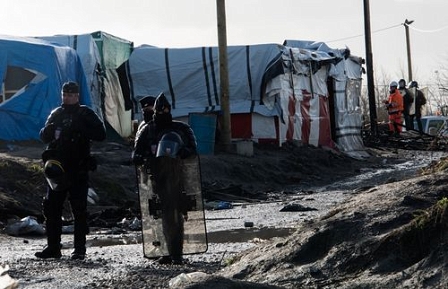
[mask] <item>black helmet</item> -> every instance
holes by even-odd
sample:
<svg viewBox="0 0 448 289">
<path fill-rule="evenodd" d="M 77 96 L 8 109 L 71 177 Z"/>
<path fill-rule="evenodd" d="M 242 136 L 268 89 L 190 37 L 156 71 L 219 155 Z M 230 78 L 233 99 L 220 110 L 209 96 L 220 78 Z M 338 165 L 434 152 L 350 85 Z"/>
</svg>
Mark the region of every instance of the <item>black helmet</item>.
<svg viewBox="0 0 448 289">
<path fill-rule="evenodd" d="M 149 95 L 147 96 L 146 96 L 140 99 L 140 101 L 139 101 L 142 108 L 144 108 L 148 106 L 154 106 L 154 105 L 156 98 L 156 97 Z"/>
<path fill-rule="evenodd" d="M 79 93 L 79 86 L 76 82 L 70 81 L 69 82 L 65 82 L 62 87 L 62 92 L 71 93 Z"/>
<path fill-rule="evenodd" d="M 155 101 L 154 107 L 156 113 L 169 113 L 171 110 L 171 106 L 164 94 L 162 91 L 157 97 Z M 168 112 L 164 111 L 168 108 Z"/>
<path fill-rule="evenodd" d="M 411 83 L 409 85 L 410 88 L 414 88 L 412 87 L 418 88 L 418 82 L 416 81 L 411 81 Z"/>
<path fill-rule="evenodd" d="M 57 160 L 53 159 L 50 159 L 45 162 L 44 169 L 44 174 L 47 181 L 52 190 L 57 191 L 61 191 L 66 190 L 69 186 L 69 184 L 66 172 L 61 163 Z"/>
<path fill-rule="evenodd" d="M 157 150 L 156 157 L 160 157 L 167 156 L 172 158 L 176 158 L 183 144 L 182 138 L 180 137 L 178 133 L 172 131 L 164 134 L 160 140 L 158 144 L 158 146 Z"/>
</svg>

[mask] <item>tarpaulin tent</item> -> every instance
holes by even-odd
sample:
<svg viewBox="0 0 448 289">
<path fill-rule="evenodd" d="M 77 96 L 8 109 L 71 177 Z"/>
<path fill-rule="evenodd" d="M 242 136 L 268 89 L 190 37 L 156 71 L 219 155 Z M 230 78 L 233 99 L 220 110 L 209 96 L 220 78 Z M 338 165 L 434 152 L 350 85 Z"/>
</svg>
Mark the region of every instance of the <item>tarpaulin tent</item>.
<svg viewBox="0 0 448 289">
<path fill-rule="evenodd" d="M 75 35 L 64 35 L 46 36 L 38 37 L 46 40 L 68 46 L 76 50 L 82 61 L 89 85 L 96 112 L 104 118 L 108 129 L 108 138 L 113 135 L 110 131 L 111 128 L 120 136 L 125 138 L 131 135 L 131 120 L 131 109 L 126 109 L 116 69 L 118 67 L 129 58 L 133 46 L 132 42 L 109 34 L 101 31 L 97 31 L 89 34 Z"/>
<path fill-rule="evenodd" d="M 63 83 L 69 80 L 79 82 L 81 93 L 80 103 L 91 106 L 92 104 L 90 95 L 81 61 L 76 51 L 69 47 L 53 44 L 44 40 L 31 38 L 8 36 L 0 36 L 0 77 L 2 84 L 0 91 L 0 121 L 1 125 L 0 140 L 16 141 L 21 140 L 34 140 L 39 139 L 39 131 L 43 126 L 50 112 L 61 104 L 61 88 Z"/>
<path fill-rule="evenodd" d="M 219 75 L 219 55 L 217 47 L 180 48 L 181 49 L 161 48 L 146 45 L 135 48 L 128 61 L 128 72 L 134 106 L 135 118 L 142 119 L 141 113 L 137 100 L 146 95 L 156 95 L 163 91 L 171 101 L 173 107 L 172 112 L 175 118 L 188 117 L 189 114 L 196 113 L 219 114 L 221 110 Z M 228 47 L 228 56 L 230 85 L 229 90 L 230 103 L 232 115 L 232 139 L 259 139 L 263 138 L 276 139 L 276 129 L 272 119 L 277 113 L 266 108 L 261 102 L 261 84 L 266 65 L 279 53 L 278 44 L 259 44 L 261 45 L 233 46 Z"/>
<path fill-rule="evenodd" d="M 264 104 L 273 107 L 278 104 L 281 118 L 279 123 L 280 141 L 300 140 L 301 142 L 318 146 L 327 146 L 331 147 L 337 145 L 340 150 L 354 157 L 367 157 L 361 138 L 362 115 L 360 103 L 362 64 L 363 60 L 359 57 L 351 55 L 349 49 L 331 49 L 325 43 L 309 41 L 296 41 L 286 40 L 280 57 L 271 64 L 266 73 L 271 76 L 266 86 Z"/>
<path fill-rule="evenodd" d="M 100 53 L 103 71 L 103 89 L 104 93 L 103 102 L 103 107 L 106 120 L 111 126 L 122 137 L 129 137 L 132 133 L 132 110 L 126 107 L 124 98 L 117 71 L 116 71 L 119 66 L 129 59 L 133 48 L 133 42 L 122 38 L 117 37 L 102 31 L 92 32 L 91 34 L 96 43 Z"/>
<path fill-rule="evenodd" d="M 187 115 L 192 112 L 207 112 L 220 110 L 220 97 L 218 53 L 218 47 L 178 48 L 159 48 L 145 45 L 135 48 L 129 59 L 129 64 L 133 97 L 138 99 L 146 95 L 158 95 L 162 90 L 172 103 L 174 117 Z M 228 60 L 230 84 L 229 92 L 231 109 L 232 113 L 242 113 L 253 112 L 270 115 L 271 114 L 260 102 L 260 86 L 265 67 L 279 52 L 276 44 L 263 44 L 247 46 L 228 46 Z M 137 112 L 139 108 L 134 108 Z"/>
<path fill-rule="evenodd" d="M 92 101 L 92 106 L 96 113 L 101 117 L 103 117 L 102 107 L 101 84 L 101 57 L 98 49 L 93 37 L 89 34 L 85 34 L 81 35 L 66 35 L 44 36 L 36 37 L 36 38 L 45 40 L 54 43 L 57 45 L 62 45 L 70 47 L 74 49 L 80 57 L 88 85 Z"/>
<path fill-rule="evenodd" d="M 270 44 L 239 46 L 228 46 L 227 53 L 229 76 L 229 100 L 230 106 L 232 139 L 248 139 L 256 141 L 274 140 L 280 145 L 286 141 L 296 141 L 317 146 L 335 147 L 335 141 L 340 142 L 343 151 L 351 151 L 360 138 L 349 139 L 348 125 L 344 118 L 348 116 L 353 124 L 353 134 L 360 133 L 361 123 L 359 102 L 360 90 L 353 89 L 353 85 L 360 85 L 361 61 L 351 61 L 359 58 L 351 56 L 348 49 L 332 49 L 323 43 L 308 41 L 289 42 L 284 45 Z M 173 105 L 172 113 L 174 117 L 185 117 L 192 113 L 201 113 L 220 112 L 220 93 L 218 47 L 177 48 L 160 48 L 145 45 L 135 48 L 128 61 L 132 97 L 136 100 L 145 95 L 156 95 L 163 90 Z M 138 117 L 139 107 L 133 107 Z"/>
</svg>

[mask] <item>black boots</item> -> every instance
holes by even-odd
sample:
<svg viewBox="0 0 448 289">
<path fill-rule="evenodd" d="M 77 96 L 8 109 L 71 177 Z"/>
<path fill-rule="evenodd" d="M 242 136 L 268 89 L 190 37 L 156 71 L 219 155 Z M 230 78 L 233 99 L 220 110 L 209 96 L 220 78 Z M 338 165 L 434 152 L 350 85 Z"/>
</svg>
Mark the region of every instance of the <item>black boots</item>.
<svg viewBox="0 0 448 289">
<path fill-rule="evenodd" d="M 59 259 L 62 255 L 60 249 L 55 249 L 51 247 L 46 247 L 43 251 L 37 252 L 35 253 L 35 257 L 44 259 L 55 258 Z M 70 258 L 73 260 L 84 260 L 86 255 L 84 250 L 77 250 L 75 249 L 72 253 Z"/>
<path fill-rule="evenodd" d="M 71 256 L 71 260 L 84 260 L 85 258 L 85 249 L 84 251 L 76 250 L 76 249 L 72 252 Z"/>
<path fill-rule="evenodd" d="M 61 258 L 62 255 L 60 250 L 61 249 L 57 248 L 46 247 L 43 251 L 39 252 L 36 252 L 35 255 L 38 258 L 46 259 L 51 258 Z"/>
<path fill-rule="evenodd" d="M 162 265 L 172 264 L 173 265 L 182 265 L 184 262 L 182 257 L 180 256 L 163 256 L 158 259 L 158 263 Z"/>
</svg>

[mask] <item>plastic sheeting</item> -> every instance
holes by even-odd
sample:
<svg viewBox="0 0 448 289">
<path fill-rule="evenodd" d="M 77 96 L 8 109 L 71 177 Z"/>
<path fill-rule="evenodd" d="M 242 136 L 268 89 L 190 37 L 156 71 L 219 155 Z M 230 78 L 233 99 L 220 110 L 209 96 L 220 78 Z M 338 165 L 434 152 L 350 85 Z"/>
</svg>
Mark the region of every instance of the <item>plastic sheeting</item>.
<svg viewBox="0 0 448 289">
<path fill-rule="evenodd" d="M 361 59 L 356 57 L 350 57 L 341 62 L 336 67 L 337 71 L 344 71 L 346 76 L 338 74 L 333 83 L 334 87 L 334 108 L 336 133 L 335 140 L 340 150 L 353 157 L 362 159 L 369 156 L 365 149 L 361 134 L 363 120 L 362 119 L 362 113 L 360 104 L 361 88 L 361 71 L 359 68 L 361 64 Z"/>
<path fill-rule="evenodd" d="M 360 90 L 355 89 L 360 85 L 362 68 L 360 59 L 350 55 L 349 49 L 332 49 L 322 42 L 286 40 L 284 45 L 270 44 L 247 46 L 228 46 L 228 54 L 230 111 L 231 115 L 244 114 L 251 114 L 250 121 L 240 125 L 249 125 L 251 139 L 255 140 L 269 138 L 277 139 L 280 144 L 286 141 L 298 141 L 317 146 L 339 147 L 346 152 L 355 152 L 362 149 L 361 130 L 361 113 L 359 105 Z M 135 104 L 144 95 L 156 95 L 163 91 L 168 97 L 173 107 L 173 117 L 182 117 L 192 113 L 220 112 L 220 96 L 218 47 L 181 48 L 175 49 L 142 46 L 136 48 L 129 58 L 130 81 Z M 334 84 L 334 105 L 330 108 L 328 86 L 330 78 Z M 336 118 L 334 125 L 338 134 L 332 137 L 332 117 Z M 139 112 L 139 108 L 135 106 L 134 111 Z M 142 119 L 138 112 L 136 117 Z"/>
<path fill-rule="evenodd" d="M 362 116 L 360 104 L 362 61 L 360 57 L 350 56 L 348 49 L 344 50 L 331 49 L 326 44 L 307 41 L 285 41 L 285 44 L 296 46 L 292 48 L 286 46 L 283 50 L 282 58 L 283 74 L 278 75 L 269 82 L 266 87 L 265 103 L 270 107 L 277 108 L 281 116 L 280 131 L 280 142 L 295 140 L 308 144 L 331 147 L 337 146 L 341 151 L 357 158 L 369 156 L 365 151 L 361 136 Z M 327 87 L 329 78 L 333 84 L 333 109 L 331 112 L 328 99 L 329 95 Z M 333 118 L 335 130 L 333 140 L 331 136 L 331 122 Z M 270 70 L 280 70 L 273 63 Z"/>
<path fill-rule="evenodd" d="M 132 133 L 131 110 L 126 111 L 125 104 L 117 73 L 114 69 L 109 69 L 105 71 L 106 76 L 104 82 L 105 91 L 107 92 L 104 99 L 104 111 L 105 117 L 107 121 L 112 127 L 117 132 L 123 137 L 130 136 Z"/>
<path fill-rule="evenodd" d="M 132 111 L 125 107 L 122 91 L 118 77 L 114 71 L 118 67 L 129 58 L 134 44 L 130 41 L 119 38 L 101 31 L 97 31 L 90 34 L 45 36 L 39 38 L 71 47 L 76 50 L 82 61 L 83 66 L 89 86 L 94 109 L 100 117 L 105 119 L 116 132 L 122 137 L 129 137 L 132 133 Z"/>
<path fill-rule="evenodd" d="M 219 56 L 217 47 L 178 48 L 176 49 L 147 46 L 136 47 L 129 59 L 130 76 L 132 80 L 133 96 L 137 103 L 140 98 L 147 95 L 157 95 L 163 91 L 170 101 L 173 107 L 172 112 L 174 117 L 186 116 L 190 113 L 220 111 Z M 230 107 L 232 113 L 250 113 L 255 112 L 265 115 L 273 115 L 261 102 L 261 85 L 264 72 L 267 65 L 279 52 L 277 44 L 263 44 L 250 46 L 228 46 L 229 87 Z M 136 116 L 141 119 L 140 107 L 135 107 Z"/>
<path fill-rule="evenodd" d="M 97 114 L 103 119 L 101 95 L 101 88 L 100 71 L 101 59 L 98 48 L 93 38 L 90 34 L 85 34 L 81 35 L 66 35 L 46 36 L 36 37 L 60 45 L 67 46 L 73 48 L 78 54 L 82 63 L 92 100 L 92 107 Z"/>
<path fill-rule="evenodd" d="M 7 36 L 0 36 L 0 79 L 5 79 L 8 66 L 19 67 L 36 73 L 36 77 L 13 96 L 0 104 L 0 121 L 2 128 L 0 132 L 0 139 L 12 141 L 39 139 L 39 131 L 43 127 L 48 116 L 53 109 L 61 104 L 61 88 L 63 83 L 70 80 L 79 82 L 81 92 L 80 102 L 88 106 L 92 104 L 88 87 L 81 61 L 76 51 L 66 46 L 61 46 L 42 40 L 30 38 Z"/>
</svg>

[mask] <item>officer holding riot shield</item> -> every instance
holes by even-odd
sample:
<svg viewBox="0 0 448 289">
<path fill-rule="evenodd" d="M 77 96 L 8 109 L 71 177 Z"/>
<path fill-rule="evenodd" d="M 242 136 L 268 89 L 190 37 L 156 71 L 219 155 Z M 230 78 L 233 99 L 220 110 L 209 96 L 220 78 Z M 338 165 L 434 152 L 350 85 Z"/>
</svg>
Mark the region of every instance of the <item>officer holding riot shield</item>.
<svg viewBox="0 0 448 289">
<path fill-rule="evenodd" d="M 199 168 L 197 160 L 197 148 L 196 139 L 192 129 L 187 123 L 172 119 L 171 106 L 163 92 L 156 99 L 154 106 L 154 118 L 137 131 L 132 158 L 139 171 L 139 190 L 141 207 L 145 256 L 150 258 L 159 257 L 159 264 L 182 264 L 184 251 L 187 242 L 184 237 L 185 233 L 184 223 L 189 219 L 188 212 L 194 207 L 198 207 L 201 211 L 199 217 L 194 219 L 199 220 L 199 223 L 189 222 L 197 228 L 200 223 L 204 229 L 202 233 L 205 237 L 205 225 L 202 206 L 196 206 L 198 199 L 202 200 L 200 188 Z M 189 166 L 197 170 L 192 174 L 192 169 L 188 169 L 189 160 L 198 165 Z M 188 183 L 196 183 L 192 186 Z"/>
</svg>

